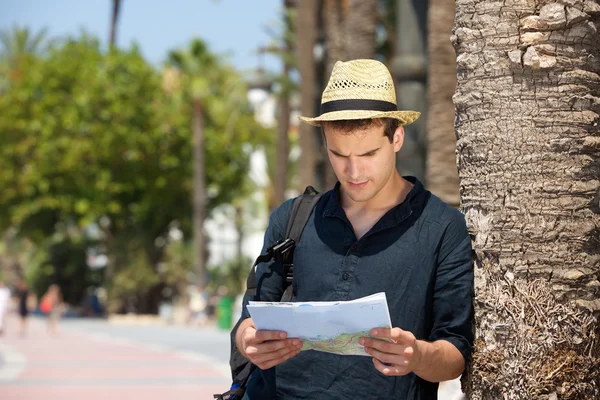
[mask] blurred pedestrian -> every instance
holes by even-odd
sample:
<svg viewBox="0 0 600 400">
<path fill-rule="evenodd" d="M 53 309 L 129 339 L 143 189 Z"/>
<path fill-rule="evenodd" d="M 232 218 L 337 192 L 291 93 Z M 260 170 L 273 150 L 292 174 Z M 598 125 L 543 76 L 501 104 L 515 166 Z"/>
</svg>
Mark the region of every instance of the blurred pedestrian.
<svg viewBox="0 0 600 400">
<path fill-rule="evenodd" d="M 27 325 L 27 320 L 29 312 L 28 305 L 29 290 L 27 285 L 25 281 L 21 279 L 18 284 L 16 292 L 17 302 L 18 300 L 18 311 L 20 318 L 20 334 L 22 337 L 26 335 Z"/>
<path fill-rule="evenodd" d="M 59 319 L 62 306 L 62 295 L 59 286 L 55 284 L 52 284 L 42 298 L 40 306 L 41 311 L 48 314 L 48 330 L 51 335 L 55 335 L 57 332 L 58 319 Z"/>
<path fill-rule="evenodd" d="M 5 327 L 4 322 L 4 318 L 8 308 L 10 297 L 10 293 L 9 289 L 5 286 L 4 282 L 0 281 L 0 335 L 2 335 Z"/>
</svg>

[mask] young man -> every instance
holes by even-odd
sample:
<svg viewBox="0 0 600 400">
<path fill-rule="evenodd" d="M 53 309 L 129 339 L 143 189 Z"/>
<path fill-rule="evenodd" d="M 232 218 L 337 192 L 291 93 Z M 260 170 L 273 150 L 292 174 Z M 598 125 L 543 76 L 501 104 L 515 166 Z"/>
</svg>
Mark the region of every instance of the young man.
<svg viewBox="0 0 600 400">
<path fill-rule="evenodd" d="M 322 95 L 321 115 L 316 118 L 301 117 L 305 122 L 322 127 L 331 164 L 339 181 L 334 188 L 323 195 L 310 218 L 294 253 L 294 301 L 322 301 L 349 300 L 384 291 L 387 297 L 393 329 L 374 329 L 370 334 L 382 340 L 362 337 L 361 342 L 370 357 L 337 355 L 313 351 L 300 352 L 301 344 L 297 338 L 287 338 L 285 332 L 257 331 L 245 307 L 235 337 L 237 347 L 243 356 L 262 369 L 276 367 L 277 398 L 289 399 L 437 399 L 438 382 L 455 378 L 461 374 L 471 353 L 473 340 L 472 319 L 473 274 L 471 254 L 471 243 L 463 216 L 426 190 L 416 178 L 400 176 L 395 167 L 396 154 L 402 147 L 404 136 L 403 126 L 416 120 L 420 113 L 397 110 L 393 81 L 386 67 L 373 59 L 335 63 L 329 83 Z M 282 294 L 282 266 L 275 262 L 257 266 L 257 300 L 278 301 Z M 265 237 L 265 249 L 283 238 L 292 204 L 291 200 L 284 203 L 272 213 Z M 245 398 L 254 399 L 250 388 Z"/>
</svg>

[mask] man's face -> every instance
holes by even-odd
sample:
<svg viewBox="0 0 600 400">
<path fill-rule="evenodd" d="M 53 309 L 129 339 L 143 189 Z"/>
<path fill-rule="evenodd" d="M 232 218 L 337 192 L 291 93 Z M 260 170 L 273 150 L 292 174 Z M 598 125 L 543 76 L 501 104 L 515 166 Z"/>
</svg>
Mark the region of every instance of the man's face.
<svg viewBox="0 0 600 400">
<path fill-rule="evenodd" d="M 396 129 L 392 144 L 384 134 L 384 126 L 373 125 L 365 129 L 349 133 L 334 130 L 329 127 L 324 128 L 329 159 L 336 175 L 341 184 L 343 193 L 356 202 L 366 202 L 374 198 L 388 182 L 395 170 L 396 152 L 400 150 L 403 142 L 404 132 L 402 126 Z"/>
</svg>

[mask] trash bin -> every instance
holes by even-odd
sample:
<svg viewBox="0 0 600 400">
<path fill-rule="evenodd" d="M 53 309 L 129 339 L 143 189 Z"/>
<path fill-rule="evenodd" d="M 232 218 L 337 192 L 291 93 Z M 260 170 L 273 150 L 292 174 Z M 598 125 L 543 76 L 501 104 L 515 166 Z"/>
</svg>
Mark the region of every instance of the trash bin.
<svg viewBox="0 0 600 400">
<path fill-rule="evenodd" d="M 221 297 L 217 307 L 217 322 L 220 329 L 226 330 L 230 330 L 232 326 L 233 301 L 231 297 L 227 295 Z"/>
</svg>

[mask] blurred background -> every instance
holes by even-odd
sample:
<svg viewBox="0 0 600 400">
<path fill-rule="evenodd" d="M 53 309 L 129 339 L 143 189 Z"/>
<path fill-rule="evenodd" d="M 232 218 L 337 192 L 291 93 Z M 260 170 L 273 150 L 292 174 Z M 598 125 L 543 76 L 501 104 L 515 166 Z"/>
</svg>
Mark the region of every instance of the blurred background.
<svg viewBox="0 0 600 400">
<path fill-rule="evenodd" d="M 307 184 L 326 191 L 335 183 L 318 129 L 298 122 L 297 115 L 318 115 L 321 94 L 335 60 L 375 57 L 387 65 L 395 78 L 399 108 L 422 111 L 422 118 L 407 128 L 404 148 L 397 157 L 400 173 L 419 177 L 432 192 L 456 207 L 459 201 L 455 151 L 454 120 L 455 54 L 450 41 L 454 17 L 454 0 L 263 0 L 259 1 L 55 0 L 0 0 L 0 279 L 4 286 L 6 315 L 0 345 L 0 381 L 13 391 L 10 398 L 77 398 L 82 381 L 68 381 L 84 364 L 93 374 L 88 378 L 86 396 L 113 397 L 110 377 L 101 378 L 109 366 L 124 369 L 116 376 L 123 377 L 133 368 L 111 364 L 115 359 L 101 357 L 113 351 L 141 351 L 162 366 L 164 352 L 191 369 L 171 377 L 158 367 L 154 375 L 135 377 L 115 393 L 158 395 L 177 386 L 180 399 L 227 389 L 228 330 L 237 318 L 246 277 L 253 259 L 259 254 L 270 211 L 286 199 L 301 193 Z M 81 359 L 64 359 L 64 350 L 79 342 L 78 354 L 94 351 Z M 163 383 L 148 393 L 145 379 Z M 50 367 L 64 375 L 47 375 Z"/>
</svg>

